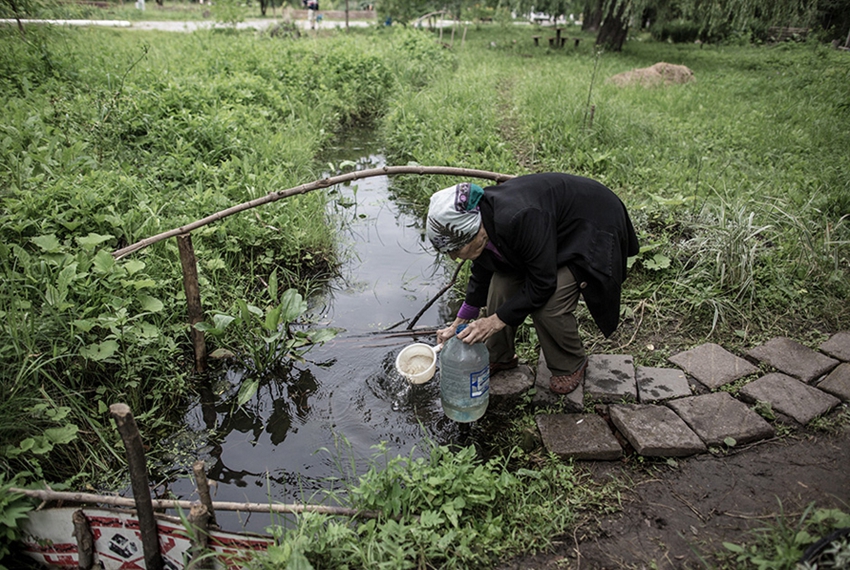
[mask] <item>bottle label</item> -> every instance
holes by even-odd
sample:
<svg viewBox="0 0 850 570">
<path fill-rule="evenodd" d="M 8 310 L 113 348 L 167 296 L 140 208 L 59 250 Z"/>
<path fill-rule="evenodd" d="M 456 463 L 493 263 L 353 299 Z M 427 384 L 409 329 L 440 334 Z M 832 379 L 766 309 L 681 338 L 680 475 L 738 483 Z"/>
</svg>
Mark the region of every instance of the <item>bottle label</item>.
<svg viewBox="0 0 850 570">
<path fill-rule="evenodd" d="M 489 364 L 479 371 L 470 374 L 470 398 L 476 398 L 481 397 L 487 393 L 489 389 Z"/>
</svg>

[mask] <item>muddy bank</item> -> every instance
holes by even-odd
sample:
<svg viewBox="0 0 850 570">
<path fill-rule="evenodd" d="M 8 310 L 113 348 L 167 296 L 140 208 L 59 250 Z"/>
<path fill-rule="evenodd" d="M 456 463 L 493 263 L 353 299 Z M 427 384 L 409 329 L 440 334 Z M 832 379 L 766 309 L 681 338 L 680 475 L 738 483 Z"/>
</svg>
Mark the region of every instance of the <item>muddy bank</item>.
<svg viewBox="0 0 850 570">
<path fill-rule="evenodd" d="M 819 508 L 850 510 L 850 426 L 834 436 L 803 431 L 792 437 L 771 440 L 724 456 L 703 455 L 676 461 L 676 467 L 661 463 L 649 467 L 618 462 L 598 462 L 581 464 L 600 482 L 612 477 L 634 481 L 623 498 L 622 511 L 606 517 L 586 517 L 573 534 L 556 538 L 551 552 L 519 557 L 500 566 L 499 570 L 540 569 L 580 569 L 699 568 L 714 567 L 716 553 L 723 551 L 722 541 L 740 543 L 753 539 L 745 532 L 775 522 L 777 514 L 784 513 L 791 520 L 798 520 L 807 506 L 813 503 Z"/>
</svg>

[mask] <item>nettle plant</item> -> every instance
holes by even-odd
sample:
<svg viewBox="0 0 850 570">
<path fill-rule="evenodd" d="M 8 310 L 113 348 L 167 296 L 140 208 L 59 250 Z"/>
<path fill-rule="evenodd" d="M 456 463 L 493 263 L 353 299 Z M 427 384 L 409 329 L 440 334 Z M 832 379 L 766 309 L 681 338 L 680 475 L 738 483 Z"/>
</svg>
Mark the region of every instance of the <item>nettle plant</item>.
<svg viewBox="0 0 850 570">
<path fill-rule="evenodd" d="M 220 347 L 211 353 L 212 357 L 224 358 L 236 356 L 249 371 L 250 379 L 241 385 L 236 402 L 241 406 L 250 400 L 256 393 L 261 379 L 273 373 L 279 364 L 292 359 L 299 360 L 315 345 L 325 342 L 335 337 L 339 330 L 331 328 L 301 330 L 296 326 L 308 310 L 308 304 L 297 290 L 290 288 L 279 295 L 279 283 L 276 269 L 270 276 L 267 289 L 269 304 L 263 308 L 248 303 L 242 299 L 237 300 L 231 313 L 214 312 L 208 320 L 195 324 L 195 328 L 218 339 Z"/>
</svg>

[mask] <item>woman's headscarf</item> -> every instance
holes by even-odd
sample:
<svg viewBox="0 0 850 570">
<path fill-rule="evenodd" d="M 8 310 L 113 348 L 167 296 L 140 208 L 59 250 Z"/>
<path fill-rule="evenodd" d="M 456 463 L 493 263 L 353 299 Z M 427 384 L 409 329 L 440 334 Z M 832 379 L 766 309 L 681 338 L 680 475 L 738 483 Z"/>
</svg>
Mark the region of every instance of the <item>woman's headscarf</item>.
<svg viewBox="0 0 850 570">
<path fill-rule="evenodd" d="M 462 248 L 474 238 L 480 227 L 481 219 L 478 203 L 483 195 L 483 189 L 478 185 L 471 183 L 462 183 L 439 191 L 432 195 L 428 211 L 426 232 L 427 236 L 436 250 L 441 253 L 445 253 Z"/>
</svg>

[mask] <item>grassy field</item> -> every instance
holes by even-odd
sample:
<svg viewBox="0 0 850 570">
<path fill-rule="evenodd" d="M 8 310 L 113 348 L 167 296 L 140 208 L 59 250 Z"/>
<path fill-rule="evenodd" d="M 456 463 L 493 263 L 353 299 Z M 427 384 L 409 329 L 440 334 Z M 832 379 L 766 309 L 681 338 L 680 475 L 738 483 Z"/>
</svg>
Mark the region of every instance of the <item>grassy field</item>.
<svg viewBox="0 0 850 570">
<path fill-rule="evenodd" d="M 462 47 L 454 40 L 460 63 L 457 71 L 389 108 L 381 129 L 394 160 L 471 166 L 509 172 L 566 171 L 598 179 L 616 191 L 632 211 L 643 247 L 626 284 L 626 319 L 612 347 L 634 337 L 633 351 L 652 343 L 656 350 L 640 354 L 649 362 L 661 362 L 673 351 L 707 338 L 736 346 L 751 345 L 781 333 L 815 343 L 848 325 L 848 214 L 850 210 L 850 166 L 843 156 L 848 140 L 847 55 L 815 44 L 754 47 L 677 45 L 632 40 L 622 54 L 596 53 L 589 38 L 559 51 L 533 47 L 531 29 L 510 27 L 498 30 L 470 30 Z M 613 75 L 659 62 L 685 65 L 694 72 L 694 83 L 657 88 L 617 87 L 606 80 Z M 411 193 L 425 195 L 429 191 L 412 182 Z"/>
<path fill-rule="evenodd" d="M 0 260 L 5 288 L 0 295 L 0 376 L 6 396 L 0 404 L 0 484 L 48 481 L 55 485 L 110 487 L 124 463 L 107 412 L 109 402 L 127 401 L 148 440 L 169 432 L 193 383 L 177 250 L 172 239 L 117 262 L 110 251 L 238 203 L 318 178 L 325 166 L 313 162 L 334 132 L 364 121 L 378 129 L 390 163 L 459 166 L 517 174 L 553 170 L 595 177 L 618 193 L 630 209 L 643 246 L 625 285 L 622 328 L 606 341 L 582 318 L 590 351 L 629 351 L 641 365 L 661 365 L 671 353 L 709 340 L 740 349 L 783 334 L 815 346 L 832 333 L 850 328 L 850 163 L 845 159 L 850 141 L 850 58 L 814 43 L 771 46 L 658 44 L 637 36 L 619 53 L 597 53 L 590 37 L 568 30 L 579 42 L 554 51 L 544 46 L 549 32 L 529 25 L 468 25 L 441 32 L 394 28 L 302 35 L 206 31 L 193 34 L 28 28 L 25 40 L 12 28 L 0 29 L 0 93 L 5 117 L 0 129 Z M 427 463 L 387 457 L 345 499 L 362 508 L 383 508 L 404 518 L 362 527 L 359 534 L 317 518 L 284 538 L 268 565 L 300 557 L 353 566 L 443 564 L 449 548 L 458 567 L 486 563 L 521 549 L 538 547 L 570 525 L 580 510 L 613 504 L 614 488 L 589 490 L 569 466 L 517 455 L 487 463 L 436 448 Z M 257 331 L 276 309 L 277 285 L 306 294 L 335 269 L 333 238 L 324 219 L 326 195 L 314 193 L 229 219 L 194 233 L 205 306 L 210 312 L 253 318 L 240 299 L 262 308 L 257 330 L 230 328 L 220 341 L 247 353 L 264 338 Z M 652 88 L 615 86 L 606 80 L 612 75 L 662 61 L 687 66 L 695 73 L 693 83 Z M 424 211 L 429 194 L 453 181 L 410 177 L 394 186 Z M 434 480 L 434 495 L 414 496 L 398 480 Z M 505 431 L 505 448 L 515 445 L 525 417 Z M 403 505 L 423 513 L 427 525 L 413 525 Z M 469 496 L 482 483 L 492 487 L 492 495 Z M 320 527 L 333 531 L 318 542 L 311 539 Z"/>
</svg>

